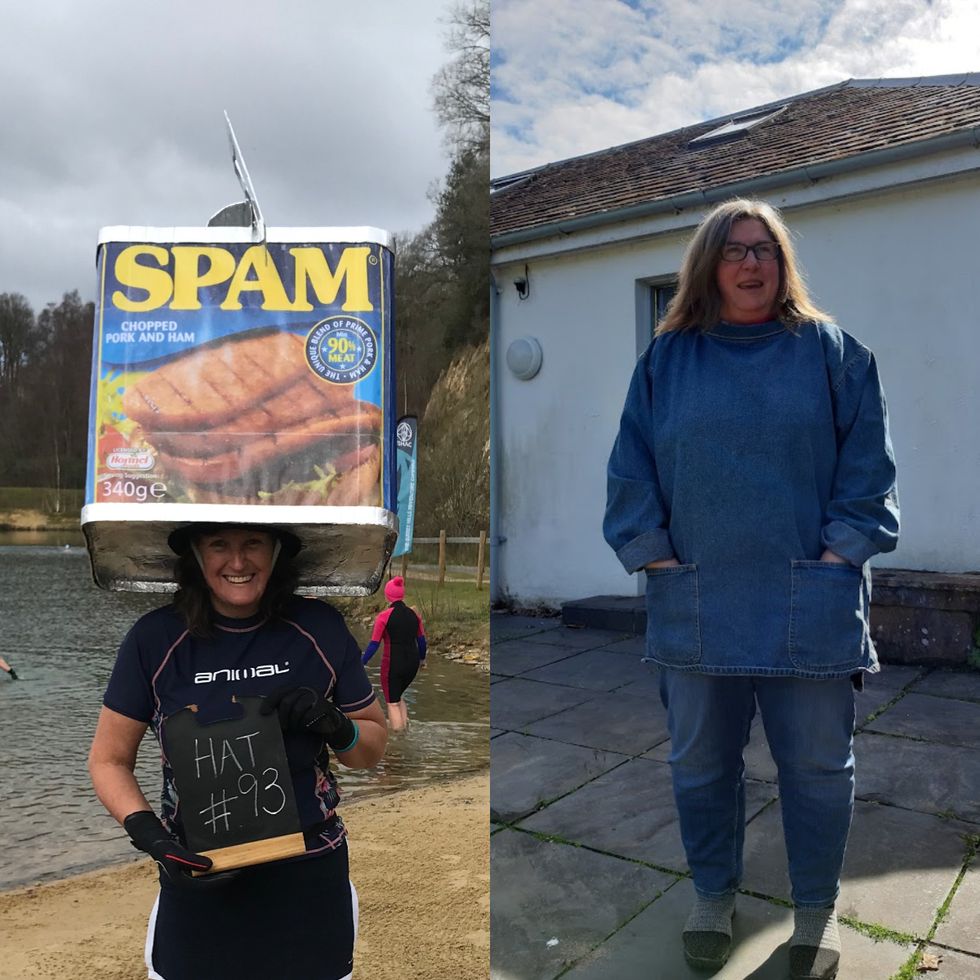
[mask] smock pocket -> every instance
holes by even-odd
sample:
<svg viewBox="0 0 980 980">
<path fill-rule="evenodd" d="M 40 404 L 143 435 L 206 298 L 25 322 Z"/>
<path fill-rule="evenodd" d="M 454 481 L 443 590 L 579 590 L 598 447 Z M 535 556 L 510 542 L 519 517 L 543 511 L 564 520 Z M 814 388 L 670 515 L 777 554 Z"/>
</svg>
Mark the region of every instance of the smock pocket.
<svg viewBox="0 0 980 980">
<path fill-rule="evenodd" d="M 867 605 L 863 569 L 851 565 L 819 561 L 793 560 L 791 576 L 791 606 L 789 640 L 790 659 L 797 669 L 810 672 L 825 673 L 859 669 L 863 663 L 867 637 Z"/>
<path fill-rule="evenodd" d="M 668 666 L 689 666 L 701 661 L 701 641 L 699 615 L 699 596 L 697 567 L 694 563 L 646 570 L 646 607 L 647 617 L 646 640 L 648 656 L 658 663 Z"/>
</svg>

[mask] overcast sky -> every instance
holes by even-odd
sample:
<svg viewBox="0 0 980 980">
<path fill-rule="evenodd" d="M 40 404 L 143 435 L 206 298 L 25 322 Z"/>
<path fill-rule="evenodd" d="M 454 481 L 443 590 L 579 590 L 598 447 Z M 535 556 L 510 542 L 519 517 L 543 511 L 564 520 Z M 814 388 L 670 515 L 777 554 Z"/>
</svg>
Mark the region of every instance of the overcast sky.
<svg viewBox="0 0 980 980">
<path fill-rule="evenodd" d="M 447 171 L 448 159 L 431 105 L 430 79 L 448 57 L 443 45 L 448 0 L 282 0 L 273 4 L 232 0 L 169 0 L 165 4 L 114 0 L 47 0 L 2 4 L 0 24 L 0 292 L 22 292 L 37 311 L 74 288 L 87 300 L 95 298 L 95 252 L 99 229 L 108 225 L 205 225 L 212 213 L 242 197 L 232 166 L 222 110 L 231 118 L 268 226 L 372 225 L 394 231 L 417 231 L 433 217 L 427 192 Z"/>
<path fill-rule="evenodd" d="M 909 77 L 980 71 L 980 0 L 660 0 L 492 0 L 492 174 L 498 176 L 658 134 L 852 78 Z"/>
</svg>

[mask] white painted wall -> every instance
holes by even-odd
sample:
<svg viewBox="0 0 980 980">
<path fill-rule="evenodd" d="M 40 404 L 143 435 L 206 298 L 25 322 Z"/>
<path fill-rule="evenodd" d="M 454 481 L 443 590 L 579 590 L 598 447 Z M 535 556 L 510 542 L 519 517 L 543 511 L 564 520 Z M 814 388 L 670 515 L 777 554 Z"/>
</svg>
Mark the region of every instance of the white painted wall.
<svg viewBox="0 0 980 980">
<path fill-rule="evenodd" d="M 635 295 L 638 278 L 675 275 L 687 236 L 674 235 L 655 247 L 636 245 L 534 261 L 530 268 L 530 294 L 521 302 L 512 283 L 523 271 L 523 264 L 497 269 L 499 315 L 498 352 L 502 359 L 509 343 L 522 336 L 535 336 L 543 347 L 543 366 L 533 380 L 521 382 L 500 365 L 496 419 L 499 451 L 491 464 L 499 469 L 498 532 L 507 540 L 499 546 L 496 570 L 498 590 L 525 603 L 552 603 L 602 592 L 627 594 L 634 586 L 602 539 L 601 526 L 606 497 L 605 471 L 629 379 L 637 357 Z"/>
<path fill-rule="evenodd" d="M 980 223 L 980 177 L 975 173 L 936 183 L 853 198 L 834 204 L 809 203 L 792 208 L 793 198 L 768 197 L 784 208 L 814 297 L 839 323 L 876 353 L 884 383 L 898 463 L 903 529 L 900 549 L 880 562 L 886 566 L 946 571 L 980 570 L 980 431 L 980 249 L 974 244 Z M 529 260 L 530 295 L 520 301 L 512 281 L 524 275 L 524 259 L 494 265 L 498 285 L 495 354 L 499 357 L 496 446 L 498 532 L 504 539 L 497 552 L 496 583 L 498 593 L 524 603 L 550 604 L 596 594 L 637 595 L 638 583 L 624 573 L 602 538 L 606 464 L 638 348 L 636 294 L 638 281 L 675 275 L 691 228 L 678 231 L 673 215 L 664 234 L 638 241 Z M 508 345 L 521 336 L 537 336 L 544 351 L 543 369 L 532 381 L 517 381 L 502 362 Z M 501 254 L 516 257 L 519 246 Z"/>
<path fill-rule="evenodd" d="M 875 562 L 886 566 L 937 571 L 980 571 L 980 308 L 980 177 L 970 177 L 787 215 L 799 235 L 799 250 L 815 299 L 836 316 L 838 324 L 874 350 L 883 381 L 897 461 L 902 527 L 899 549 Z"/>
</svg>

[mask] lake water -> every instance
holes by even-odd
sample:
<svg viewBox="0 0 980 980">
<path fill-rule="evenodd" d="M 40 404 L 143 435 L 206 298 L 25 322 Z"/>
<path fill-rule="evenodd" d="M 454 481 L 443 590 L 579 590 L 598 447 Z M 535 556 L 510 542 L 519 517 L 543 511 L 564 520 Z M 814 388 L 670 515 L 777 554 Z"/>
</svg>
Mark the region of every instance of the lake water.
<svg viewBox="0 0 980 980">
<path fill-rule="evenodd" d="M 94 586 L 80 534 L 0 532 L 0 652 L 22 678 L 14 682 L 0 671 L 0 889 L 42 881 L 135 857 L 127 836 L 96 800 L 85 768 L 88 749 L 118 644 L 132 623 L 145 612 L 168 601 L 166 596 L 103 592 Z M 337 770 L 345 801 L 433 782 L 439 778 L 484 770 L 489 764 L 489 687 L 487 675 L 479 669 L 442 659 L 437 648 L 406 695 L 411 721 L 408 733 L 392 734 L 384 760 L 372 771 Z M 150 733 L 140 748 L 136 775 L 154 808 L 159 800 L 159 750 Z M 368 668 L 380 698 L 379 654 Z M 354 628 L 360 642 L 367 642 L 363 629 Z"/>
</svg>

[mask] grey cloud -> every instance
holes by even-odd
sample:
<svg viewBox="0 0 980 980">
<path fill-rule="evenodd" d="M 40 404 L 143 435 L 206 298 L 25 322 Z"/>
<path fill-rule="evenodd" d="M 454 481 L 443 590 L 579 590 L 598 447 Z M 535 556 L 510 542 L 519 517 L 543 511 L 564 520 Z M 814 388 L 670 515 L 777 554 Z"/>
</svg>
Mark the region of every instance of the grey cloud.
<svg viewBox="0 0 980 980">
<path fill-rule="evenodd" d="M 274 4 L 179 0 L 160 5 L 94 0 L 62 3 L 4 5 L 0 18 L 0 91 L 5 93 L 0 115 L 3 149 L 0 155 L 0 291 L 24 292 L 37 310 L 72 288 L 93 299 L 95 244 L 99 227 L 112 224 L 201 225 L 217 209 L 242 197 L 230 161 L 222 109 L 231 117 L 269 225 L 375 225 L 395 231 L 420 229 L 433 215 L 427 192 L 447 171 L 446 154 L 431 106 L 430 79 L 445 59 L 442 22 L 448 0 L 376 0 L 372 3 L 289 0 Z"/>
</svg>

